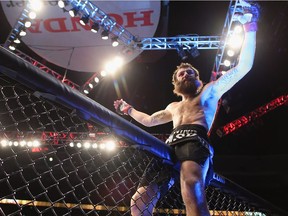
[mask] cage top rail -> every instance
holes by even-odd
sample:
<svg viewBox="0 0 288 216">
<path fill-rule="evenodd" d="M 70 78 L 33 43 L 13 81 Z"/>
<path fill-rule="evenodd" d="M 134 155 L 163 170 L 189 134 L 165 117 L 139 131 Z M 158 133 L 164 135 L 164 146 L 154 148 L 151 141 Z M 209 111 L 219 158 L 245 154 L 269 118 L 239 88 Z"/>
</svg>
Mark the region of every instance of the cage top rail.
<svg viewBox="0 0 288 216">
<path fill-rule="evenodd" d="M 75 109 L 83 119 L 91 121 L 101 126 L 109 127 L 112 132 L 121 137 L 131 142 L 138 144 L 140 148 L 146 149 L 160 158 L 165 159 L 169 164 L 171 161 L 171 149 L 162 141 L 117 115 L 113 112 L 107 109 L 95 101 L 85 96 L 78 91 L 69 87 L 53 77 L 49 74 L 43 72 L 43 71 L 4 48 L 0 46 L 0 61 L 2 73 L 30 88 L 37 92 L 36 96 L 42 97 L 63 105 L 71 109 Z"/>
</svg>

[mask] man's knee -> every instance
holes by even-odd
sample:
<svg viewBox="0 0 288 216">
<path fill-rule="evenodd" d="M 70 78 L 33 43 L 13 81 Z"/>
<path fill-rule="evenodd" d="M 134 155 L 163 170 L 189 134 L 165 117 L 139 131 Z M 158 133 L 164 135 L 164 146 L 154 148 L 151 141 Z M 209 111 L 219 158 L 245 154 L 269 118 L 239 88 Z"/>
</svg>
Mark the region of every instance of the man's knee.
<svg viewBox="0 0 288 216">
<path fill-rule="evenodd" d="M 134 194 L 131 199 L 131 203 L 136 203 L 140 202 L 146 204 L 150 202 L 154 199 L 158 197 L 158 186 L 155 184 L 151 184 L 153 185 L 145 186 L 141 187 L 137 189 L 137 190 Z"/>
<path fill-rule="evenodd" d="M 138 189 L 132 197 L 130 203 L 131 214 L 136 216 L 141 215 L 152 215 L 153 209 L 155 206 L 158 200 L 158 187 L 155 183 L 155 185 L 152 185 L 138 188 Z"/>
</svg>

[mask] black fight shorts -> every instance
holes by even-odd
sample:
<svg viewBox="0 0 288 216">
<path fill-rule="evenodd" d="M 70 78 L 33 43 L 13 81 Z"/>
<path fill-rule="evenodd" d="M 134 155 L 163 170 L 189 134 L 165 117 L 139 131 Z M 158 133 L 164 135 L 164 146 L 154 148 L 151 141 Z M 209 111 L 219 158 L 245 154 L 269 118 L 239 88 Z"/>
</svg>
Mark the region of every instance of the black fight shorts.
<svg viewBox="0 0 288 216">
<path fill-rule="evenodd" d="M 213 151 L 212 147 L 208 144 L 207 130 L 203 126 L 199 125 L 192 124 L 190 125 L 182 125 L 174 129 L 166 142 L 173 148 L 175 152 L 176 160 L 181 162 L 183 161 L 190 160 L 195 162 L 202 166 L 203 166 L 205 162 L 209 157 L 213 157 Z"/>
</svg>

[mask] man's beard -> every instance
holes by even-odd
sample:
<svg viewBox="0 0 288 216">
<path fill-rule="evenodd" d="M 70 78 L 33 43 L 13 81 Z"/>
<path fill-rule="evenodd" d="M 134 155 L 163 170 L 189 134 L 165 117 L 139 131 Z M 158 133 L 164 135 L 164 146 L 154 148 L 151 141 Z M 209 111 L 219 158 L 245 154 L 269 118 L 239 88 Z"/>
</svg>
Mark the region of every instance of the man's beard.
<svg viewBox="0 0 288 216">
<path fill-rule="evenodd" d="M 184 80 L 186 81 L 180 82 L 175 83 L 174 87 L 174 91 L 173 92 L 177 95 L 189 95 L 193 96 L 196 95 L 198 87 L 196 86 L 195 82 L 188 81 Z"/>
</svg>

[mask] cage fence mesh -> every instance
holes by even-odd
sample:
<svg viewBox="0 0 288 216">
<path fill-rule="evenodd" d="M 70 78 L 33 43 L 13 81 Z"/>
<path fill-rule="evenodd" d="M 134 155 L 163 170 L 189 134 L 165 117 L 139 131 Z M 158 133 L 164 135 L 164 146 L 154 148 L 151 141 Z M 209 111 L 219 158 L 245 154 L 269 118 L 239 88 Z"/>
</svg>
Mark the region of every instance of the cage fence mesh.
<svg viewBox="0 0 288 216">
<path fill-rule="evenodd" d="M 83 120 L 78 116 L 76 111 L 51 102 L 39 97 L 26 87 L 5 76 L 0 76 L 0 189 L 0 212 L 5 215 L 130 215 L 130 199 L 136 191 L 146 167 L 151 161 L 159 164 L 161 170 L 171 171 L 172 167 L 147 151 L 139 149 L 136 144 L 125 141 L 111 132 L 108 128 Z M 241 197 L 211 185 L 206 188 L 206 194 L 211 215 L 273 215 L 270 209 L 250 203 Z M 179 183 L 176 179 L 174 184 L 166 194 L 162 196 L 155 206 L 153 215 L 185 215 L 184 205 L 181 196 Z M 116 143 L 113 150 L 112 142 Z"/>
</svg>

